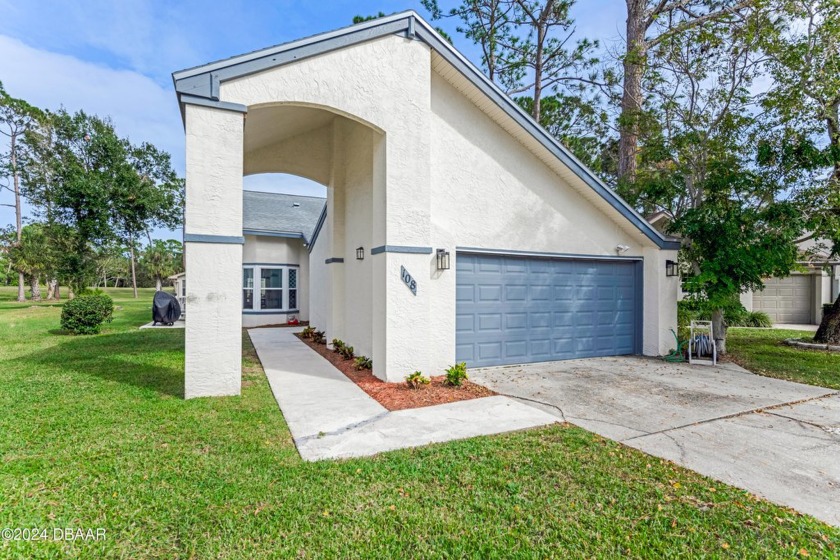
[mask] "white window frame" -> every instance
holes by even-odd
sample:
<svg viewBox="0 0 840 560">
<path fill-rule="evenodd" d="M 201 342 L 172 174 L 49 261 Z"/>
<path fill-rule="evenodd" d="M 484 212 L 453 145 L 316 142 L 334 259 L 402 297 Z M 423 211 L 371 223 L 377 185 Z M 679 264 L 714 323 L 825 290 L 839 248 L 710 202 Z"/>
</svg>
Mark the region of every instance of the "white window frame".
<svg viewBox="0 0 840 560">
<path fill-rule="evenodd" d="M 263 313 L 267 314 L 276 313 L 295 313 L 299 312 L 300 294 L 300 282 L 301 278 L 299 265 L 264 263 L 248 263 L 243 265 L 243 285 L 241 286 L 242 296 L 243 312 L 248 313 Z M 263 269 L 277 269 L 281 270 L 281 276 L 282 288 L 276 288 L 282 290 L 282 308 L 261 309 L 262 302 L 260 281 Z M 254 285 L 252 288 L 246 288 L 244 285 L 244 270 L 252 269 Z M 252 296 L 253 308 L 250 309 L 244 308 L 244 290 L 251 289 L 254 295 Z M 289 270 L 296 270 L 296 288 L 289 288 Z M 289 308 L 289 298 L 291 289 L 296 292 L 297 302 L 297 306 L 293 308 Z"/>
</svg>

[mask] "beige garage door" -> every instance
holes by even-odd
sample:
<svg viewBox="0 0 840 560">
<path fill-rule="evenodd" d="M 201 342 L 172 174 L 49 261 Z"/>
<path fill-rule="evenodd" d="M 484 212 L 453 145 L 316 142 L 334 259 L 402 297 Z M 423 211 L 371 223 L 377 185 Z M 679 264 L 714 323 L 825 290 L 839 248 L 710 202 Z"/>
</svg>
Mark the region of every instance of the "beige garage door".
<svg viewBox="0 0 840 560">
<path fill-rule="evenodd" d="M 774 323 L 811 324 L 812 277 L 808 276 L 792 276 L 785 278 L 766 280 L 764 291 L 753 293 L 753 308 L 757 311 L 762 311 L 768 314 Z"/>
</svg>

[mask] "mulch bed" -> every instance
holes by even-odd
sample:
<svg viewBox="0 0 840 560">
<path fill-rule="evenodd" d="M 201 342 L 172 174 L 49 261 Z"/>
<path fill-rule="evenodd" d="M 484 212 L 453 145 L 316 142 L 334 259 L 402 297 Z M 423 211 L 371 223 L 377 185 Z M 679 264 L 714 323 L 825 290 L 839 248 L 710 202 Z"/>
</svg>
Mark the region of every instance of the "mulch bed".
<svg viewBox="0 0 840 560">
<path fill-rule="evenodd" d="M 326 359 L 368 394 L 390 411 L 418 408 L 479 398 L 496 395 L 492 390 L 466 380 L 461 387 L 452 387 L 444 384 L 445 376 L 431 377 L 431 383 L 423 388 L 415 389 L 409 388 L 406 383 L 388 383 L 377 378 L 368 370 L 357 370 L 353 360 L 347 360 L 323 344 L 314 343 L 311 339 L 305 339 L 296 332 L 296 336 Z"/>
</svg>

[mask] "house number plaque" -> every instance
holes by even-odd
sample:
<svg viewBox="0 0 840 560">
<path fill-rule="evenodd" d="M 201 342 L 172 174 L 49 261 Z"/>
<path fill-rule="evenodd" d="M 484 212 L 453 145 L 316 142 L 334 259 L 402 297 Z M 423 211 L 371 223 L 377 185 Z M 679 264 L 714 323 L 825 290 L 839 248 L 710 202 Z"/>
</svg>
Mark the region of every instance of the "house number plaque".
<svg viewBox="0 0 840 560">
<path fill-rule="evenodd" d="M 416 297 L 417 289 L 417 284 L 415 280 L 409 273 L 404 266 L 401 266 L 401 279 Z"/>
</svg>

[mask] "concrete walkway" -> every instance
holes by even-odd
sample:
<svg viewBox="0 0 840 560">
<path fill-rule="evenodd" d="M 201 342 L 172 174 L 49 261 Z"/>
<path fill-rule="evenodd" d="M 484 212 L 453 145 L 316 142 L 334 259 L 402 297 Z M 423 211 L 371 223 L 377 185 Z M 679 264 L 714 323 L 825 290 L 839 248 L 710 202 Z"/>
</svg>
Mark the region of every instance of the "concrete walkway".
<svg viewBox="0 0 840 560">
<path fill-rule="evenodd" d="M 674 364 L 638 357 L 614 357 L 472 370 L 472 379 L 499 392 L 546 404 L 543 409 L 567 421 L 610 438 L 811 515 L 840 527 L 840 395 L 834 390 L 755 375 L 729 362 L 715 368 Z"/>
<path fill-rule="evenodd" d="M 484 435 L 490 435 L 557 423 L 557 417 L 507 397 L 497 396 L 423 408 L 390 412 L 368 395 L 322 357 L 295 337 L 291 328 L 261 328 L 248 331 L 301 457 L 307 461 L 373 455 L 380 452 Z"/>
<path fill-rule="evenodd" d="M 805 324 L 774 324 L 772 328 L 774 329 L 793 330 L 815 332 L 819 329 L 819 325 Z"/>
</svg>

